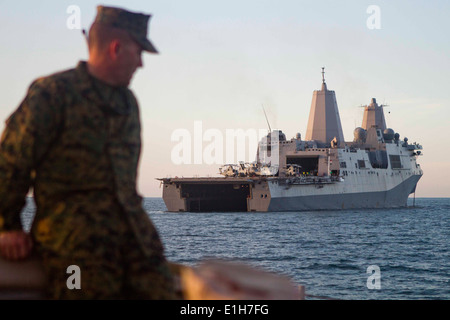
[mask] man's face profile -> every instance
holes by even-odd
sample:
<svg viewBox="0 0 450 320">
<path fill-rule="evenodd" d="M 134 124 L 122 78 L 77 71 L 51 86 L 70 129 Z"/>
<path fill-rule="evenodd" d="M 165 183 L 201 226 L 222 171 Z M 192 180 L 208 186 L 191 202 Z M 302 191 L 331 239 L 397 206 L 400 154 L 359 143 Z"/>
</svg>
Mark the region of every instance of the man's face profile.
<svg viewBox="0 0 450 320">
<path fill-rule="evenodd" d="M 117 83 L 121 86 L 129 86 L 134 74 L 138 68 L 143 67 L 142 56 L 143 51 L 141 46 L 135 41 L 130 38 L 124 41 L 117 42 L 119 43 L 115 50 L 116 74 L 116 79 Z"/>
</svg>

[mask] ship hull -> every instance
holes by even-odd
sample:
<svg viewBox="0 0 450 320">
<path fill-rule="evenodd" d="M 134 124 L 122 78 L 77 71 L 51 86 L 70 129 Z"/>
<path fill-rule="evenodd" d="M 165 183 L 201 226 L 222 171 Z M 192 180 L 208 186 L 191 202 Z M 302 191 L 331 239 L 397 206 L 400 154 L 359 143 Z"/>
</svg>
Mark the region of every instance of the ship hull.
<svg viewBox="0 0 450 320">
<path fill-rule="evenodd" d="M 412 176 L 407 179 L 395 187 L 389 190 L 383 191 L 358 192 L 333 194 L 313 195 L 272 197 L 267 211 L 306 211 L 350 209 L 388 208 L 406 207 L 409 195 L 414 192 L 416 186 L 421 176 Z"/>
<path fill-rule="evenodd" d="M 382 208 L 394 208 L 406 206 L 409 195 L 414 192 L 421 175 L 411 175 L 407 178 L 400 175 L 395 178 L 384 179 L 378 184 L 374 184 L 367 181 L 366 187 L 354 188 L 355 181 L 348 180 L 329 182 L 325 181 L 310 183 L 304 183 L 296 184 L 279 178 L 267 179 L 232 178 L 182 179 L 164 179 L 164 187 L 163 198 L 169 212 L 266 212 L 301 211 Z"/>
</svg>

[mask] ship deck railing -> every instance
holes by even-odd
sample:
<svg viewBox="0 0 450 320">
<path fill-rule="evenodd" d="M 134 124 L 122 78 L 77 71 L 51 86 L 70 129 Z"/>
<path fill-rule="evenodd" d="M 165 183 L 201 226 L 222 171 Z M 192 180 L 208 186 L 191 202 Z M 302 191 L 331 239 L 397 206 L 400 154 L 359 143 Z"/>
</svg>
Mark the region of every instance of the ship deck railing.
<svg viewBox="0 0 450 320">
<path fill-rule="evenodd" d="M 323 177 L 313 176 L 297 176 L 299 177 L 293 176 L 295 177 L 290 177 L 280 178 L 279 181 L 280 184 L 291 185 L 300 185 L 321 184 L 334 184 L 332 183 L 343 181 L 342 177 L 336 176 L 327 176 Z"/>
</svg>

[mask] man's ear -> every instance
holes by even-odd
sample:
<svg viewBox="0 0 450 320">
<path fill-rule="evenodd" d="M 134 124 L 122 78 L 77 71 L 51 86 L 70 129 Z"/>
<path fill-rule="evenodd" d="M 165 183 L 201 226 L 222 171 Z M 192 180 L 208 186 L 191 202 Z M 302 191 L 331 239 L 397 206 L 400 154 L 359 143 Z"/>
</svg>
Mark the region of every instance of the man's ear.
<svg viewBox="0 0 450 320">
<path fill-rule="evenodd" d="M 115 39 L 110 42 L 109 49 L 109 54 L 110 56 L 113 61 L 116 60 L 118 55 L 121 48 L 121 46 L 120 41 Z"/>
</svg>

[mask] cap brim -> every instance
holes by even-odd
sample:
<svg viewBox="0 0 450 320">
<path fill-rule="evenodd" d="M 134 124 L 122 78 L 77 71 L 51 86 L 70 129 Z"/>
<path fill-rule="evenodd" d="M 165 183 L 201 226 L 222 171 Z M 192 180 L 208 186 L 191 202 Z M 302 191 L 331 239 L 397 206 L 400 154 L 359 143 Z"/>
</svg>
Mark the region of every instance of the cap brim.
<svg viewBox="0 0 450 320">
<path fill-rule="evenodd" d="M 158 51 L 152 43 L 147 39 L 146 39 L 142 41 L 139 41 L 140 45 L 142 46 L 143 50 L 149 52 L 149 53 L 153 53 L 157 54 L 159 53 Z"/>
</svg>

